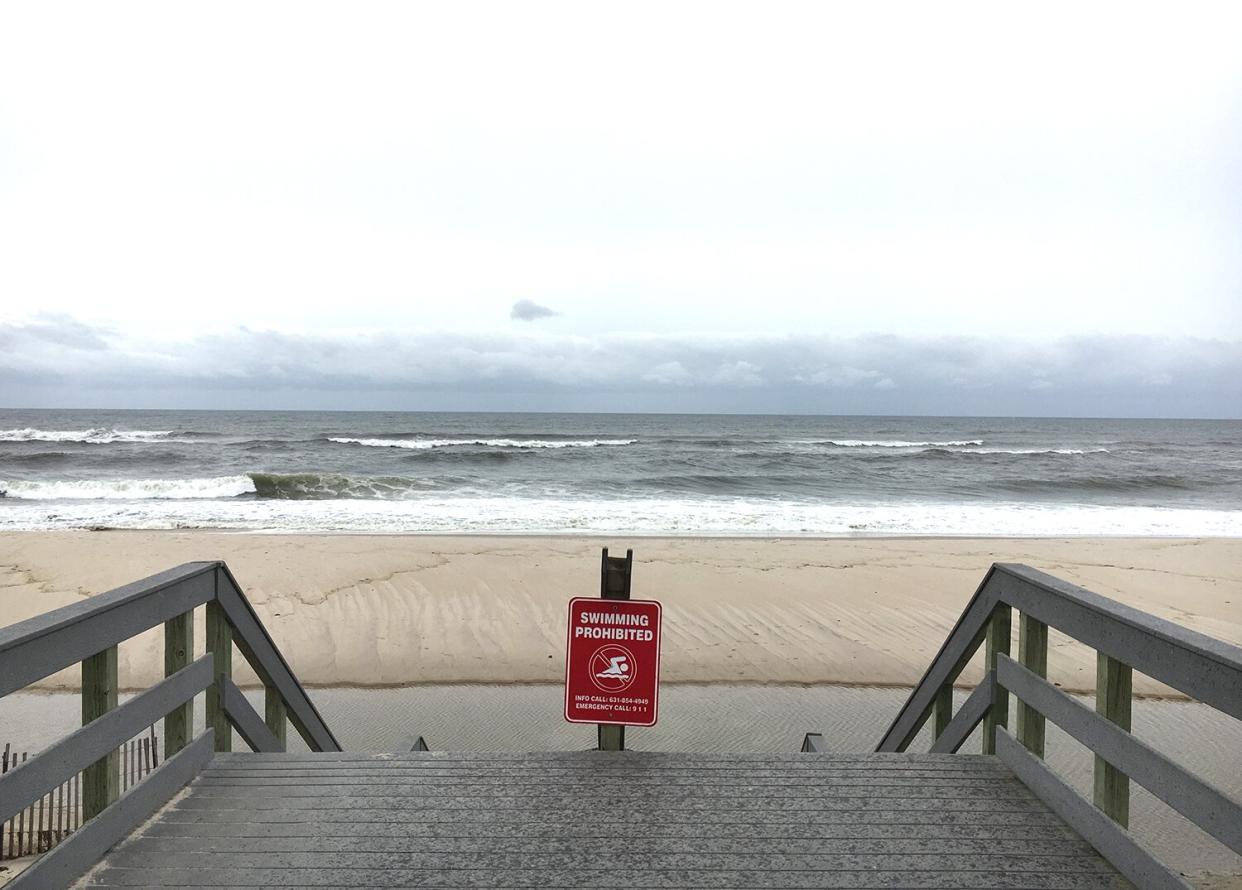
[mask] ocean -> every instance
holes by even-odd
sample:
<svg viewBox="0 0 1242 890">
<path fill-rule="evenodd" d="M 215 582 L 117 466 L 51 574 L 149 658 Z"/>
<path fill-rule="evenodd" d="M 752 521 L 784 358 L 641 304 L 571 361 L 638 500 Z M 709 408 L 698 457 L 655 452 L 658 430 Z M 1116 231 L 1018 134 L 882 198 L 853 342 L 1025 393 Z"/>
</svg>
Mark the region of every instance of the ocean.
<svg viewBox="0 0 1242 890">
<path fill-rule="evenodd" d="M 207 528 L 286 532 L 367 532 L 814 536 L 883 535 L 1015 535 L 1242 536 L 1242 421 L 691 415 L 33 410 L 2 410 L 0 422 L 0 529 L 99 528 Z"/>
</svg>

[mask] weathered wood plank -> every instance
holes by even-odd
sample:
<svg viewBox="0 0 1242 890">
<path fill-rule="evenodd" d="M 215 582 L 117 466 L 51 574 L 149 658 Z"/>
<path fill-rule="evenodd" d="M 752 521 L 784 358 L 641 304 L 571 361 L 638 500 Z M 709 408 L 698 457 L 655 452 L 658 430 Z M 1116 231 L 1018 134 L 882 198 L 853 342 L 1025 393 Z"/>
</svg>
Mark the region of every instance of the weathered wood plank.
<svg viewBox="0 0 1242 890">
<path fill-rule="evenodd" d="M 628 807 L 715 808 L 731 800 L 748 800 L 747 810 L 754 812 L 773 810 L 853 810 L 905 808 L 950 811 L 969 808 L 1020 809 L 1034 798 L 1020 783 L 1000 789 L 983 788 L 946 796 L 942 793 L 920 794 L 916 788 L 894 789 L 888 794 L 872 794 L 861 788 L 848 795 L 841 792 L 792 796 L 765 796 L 749 789 L 655 788 L 607 791 L 609 804 L 619 812 Z M 406 810 L 423 807 L 424 801 L 434 798 L 442 810 L 482 807 L 492 810 L 528 807 L 533 810 L 543 807 L 565 810 L 589 809 L 595 795 L 585 794 L 550 793 L 535 796 L 524 789 L 518 792 L 481 788 L 474 794 L 465 793 L 396 795 L 353 795 L 346 793 L 306 796 L 274 796 L 266 792 L 224 796 L 196 794 L 177 805 L 182 809 L 298 810 L 310 809 L 322 812 L 337 809 L 368 810 Z"/>
<path fill-rule="evenodd" d="M 206 793 L 205 789 L 195 794 L 195 803 L 186 807 L 245 809 L 253 804 L 258 808 L 298 809 L 307 808 L 369 807 L 385 800 L 387 807 L 420 808 L 454 800 L 462 806 L 485 806 L 491 801 L 525 801 L 532 808 L 543 806 L 556 807 L 576 797 L 606 795 L 608 800 L 619 805 L 683 797 L 723 804 L 731 800 L 795 804 L 802 801 L 813 807 L 826 796 L 843 807 L 859 800 L 882 801 L 893 807 L 907 802 L 942 801 L 951 796 L 954 801 L 1029 801 L 1034 795 L 1019 782 L 1010 785 L 964 789 L 942 788 L 926 789 L 916 786 L 868 789 L 856 786 L 845 789 L 793 789 L 771 792 L 761 784 L 715 789 L 687 789 L 682 795 L 674 788 L 627 789 L 622 785 L 593 788 L 580 786 L 560 791 L 528 785 L 511 788 L 480 786 L 391 789 L 379 784 L 352 790 L 341 786 L 275 793 L 269 787 L 255 790 L 229 789 Z"/>
<path fill-rule="evenodd" d="M 1035 837 L 1000 834 L 980 838 L 942 834 L 934 836 L 864 837 L 699 837 L 644 835 L 626 838 L 625 850 L 635 855 L 728 853 L 733 854 L 773 853 L 790 855 L 847 854 L 875 855 L 942 854 L 949 846 L 957 856 L 996 857 L 1011 855 L 1058 857 L 1093 855 L 1091 846 L 1071 835 Z M 154 854 L 169 852 L 190 853 L 404 852 L 481 853 L 497 854 L 574 853 L 595 846 L 590 841 L 613 841 L 616 835 L 603 829 L 589 835 L 436 837 L 426 835 L 365 837 L 333 834 L 283 837 L 217 836 L 142 836 L 126 842 L 124 851 Z"/>
<path fill-rule="evenodd" d="M 968 768 L 960 771 L 945 769 L 906 770 L 834 770 L 827 768 L 811 771 L 791 771 L 780 769 L 722 770 L 691 770 L 629 771 L 611 768 L 595 770 L 557 770 L 542 768 L 521 769 L 469 770 L 436 768 L 410 769 L 395 766 L 387 770 L 364 769 L 314 770 L 231 770 L 209 769 L 204 771 L 202 782 L 208 784 L 244 783 L 248 785 L 271 784 L 300 784 L 304 780 L 326 783 L 351 783 L 369 778 L 400 783 L 469 781 L 474 783 L 515 781 L 576 783 L 623 779 L 629 782 L 655 784 L 684 782 L 689 783 L 710 782 L 720 784 L 747 782 L 756 779 L 793 783 L 820 782 L 842 782 L 917 783 L 925 780 L 946 782 L 971 781 L 993 781 L 1013 778 L 1008 770 Z"/>
<path fill-rule="evenodd" d="M 537 871 L 492 871 L 476 869 L 417 872 L 398 869 L 224 869 L 104 869 L 92 882 L 97 886 L 217 887 L 222 886 L 281 887 L 383 887 L 572 888 L 616 886 L 616 870 L 581 870 L 559 875 Z M 1033 890 L 1116 890 L 1130 887 L 1123 879 L 1104 874 L 1009 872 L 999 870 L 945 871 L 894 871 L 878 874 L 872 871 L 780 872 L 763 869 L 738 870 L 626 870 L 624 886 L 634 888 L 789 888 L 930 888 L 1027 888 Z"/>
<path fill-rule="evenodd" d="M 1206 635 L 1100 595 L 1027 566 L 999 564 L 994 567 L 994 590 L 1002 599 L 1021 611 L 1093 648 L 1115 658 L 1127 660 L 1131 667 L 1231 716 L 1242 720 L 1242 647 Z"/>
<path fill-rule="evenodd" d="M 312 751 L 339 751 L 340 746 L 307 693 L 298 681 L 249 602 L 244 596 L 236 580 L 224 565 L 220 564 L 217 573 L 217 602 L 226 614 L 234 630 L 234 640 L 239 650 L 265 685 L 276 689 L 287 710 L 287 717 Z"/>
<path fill-rule="evenodd" d="M 1040 678 L 1047 677 L 1048 645 L 1048 626 L 1027 614 L 1022 614 L 1020 619 L 1019 642 L 1019 660 L 1025 668 Z M 1045 722 L 1044 715 L 1027 703 L 1019 695 L 1017 704 L 1016 735 L 1019 741 L 1036 756 L 1043 758 L 1045 751 Z"/>
<path fill-rule="evenodd" d="M 213 576 L 216 563 L 190 563 L 0 629 L 0 697 L 117 644 L 209 600 L 214 594 Z"/>
<path fill-rule="evenodd" d="M 998 604 L 989 621 L 987 629 L 984 673 L 994 680 L 996 661 L 998 654 L 1010 654 L 1012 609 L 1007 604 Z M 982 750 L 983 755 L 995 754 L 995 734 L 997 727 L 1007 727 L 1009 698 L 1008 692 L 993 682 L 992 686 L 993 698 L 992 704 L 983 717 Z"/>
<path fill-rule="evenodd" d="M 928 772 L 921 776 L 868 777 L 855 775 L 776 776 L 669 776 L 666 781 L 657 776 L 402 776 L 388 777 L 374 773 L 358 776 L 259 776 L 255 778 L 204 776 L 199 784 L 203 794 L 231 794 L 230 787 L 244 792 L 259 788 L 278 797 L 287 789 L 307 789 L 307 793 L 335 793 L 334 789 L 379 786 L 399 794 L 417 793 L 417 789 L 430 789 L 430 794 L 465 792 L 473 788 L 475 793 L 494 792 L 503 788 L 540 788 L 545 793 L 574 793 L 625 788 L 706 787 L 714 788 L 771 788 L 775 794 L 798 792 L 807 796 L 816 796 L 818 789 L 847 791 L 851 788 L 938 788 L 941 794 L 953 788 L 998 788 L 1016 784 L 1012 776 Z"/>
<path fill-rule="evenodd" d="M 860 810 L 839 809 L 820 812 L 819 818 L 844 818 L 855 824 L 886 824 L 931 825 L 950 824 L 993 825 L 999 821 L 998 812 L 1006 812 L 1003 821 L 1011 826 L 1031 824 L 1060 825 L 1062 821 L 1052 813 L 1030 810 L 984 810 L 973 806 L 967 808 L 914 810 L 909 808 Z M 404 809 L 268 810 L 250 819 L 246 810 L 173 808 L 162 816 L 163 821 L 184 823 L 205 822 L 303 823 L 307 822 L 361 824 L 408 823 L 412 812 Z M 812 816 L 805 809 L 762 813 L 747 810 L 726 812 L 718 809 L 696 810 L 670 810 L 653 813 L 637 808 L 626 813 L 627 824 L 637 827 L 653 824 L 710 824 L 781 825 L 800 824 Z M 519 808 L 484 810 L 467 808 L 440 811 L 435 815 L 438 824 L 529 824 L 531 818 Z M 594 819 L 598 814 L 580 810 L 567 813 L 562 810 L 551 809 L 538 815 L 540 822 L 570 827 L 584 819 Z"/>
<path fill-rule="evenodd" d="M 693 839 L 696 844 L 711 841 L 801 839 L 917 839 L 948 840 L 979 839 L 1001 841 L 1016 835 L 1028 839 L 1050 839 L 1072 844 L 1081 839 L 1056 816 L 1046 812 L 1010 818 L 1002 824 L 991 821 L 915 817 L 908 820 L 863 820 L 763 823 L 748 821 L 709 824 L 697 821 L 675 821 L 645 820 L 641 837 L 680 838 Z M 614 833 L 589 823 L 551 817 L 536 822 L 524 821 L 477 823 L 462 819 L 433 822 L 412 821 L 381 823 L 327 821 L 267 822 L 179 821 L 176 813 L 169 812 L 144 829 L 144 837 L 177 838 L 254 838 L 259 839 L 340 837 L 354 845 L 373 838 L 398 838 L 438 840 L 485 837 L 491 839 L 611 839 Z"/>
<path fill-rule="evenodd" d="M 206 657 L 88 723 L 81 728 L 0 777 L 0 823 L 100 759 L 115 752 L 138 731 L 158 720 L 172 704 L 190 698 L 207 686 L 211 678 L 210 658 Z"/>
<path fill-rule="evenodd" d="M 937 692 L 933 706 L 934 712 L 934 722 L 933 739 L 939 739 L 949 726 L 953 716 L 953 684 L 949 682 L 942 685 Z"/>
<path fill-rule="evenodd" d="M 166 761 L 123 797 L 74 832 L 10 883 L 9 890 L 36 890 L 65 887 L 92 867 L 108 849 L 124 838 L 140 823 L 151 815 L 189 781 L 210 756 L 212 745 L 211 733 L 209 729 L 183 750 Z"/>
<path fill-rule="evenodd" d="M 192 788 L 111 855 L 92 877 L 99 886 L 228 886 L 579 887 L 623 884 L 636 887 L 969 887 L 1125 887 L 1115 871 L 994 758 L 934 754 L 861 760 L 816 754 L 755 758 L 568 753 L 539 757 L 511 756 L 499 767 L 489 757 L 377 756 L 361 758 L 218 755 Z M 616 844 L 616 825 L 624 825 L 627 845 Z M 811 761 L 816 769 L 791 768 Z M 251 769 L 267 760 L 271 769 Z"/>
<path fill-rule="evenodd" d="M 1033 755 L 1012 736 L 1002 730 L 997 735 L 999 755 L 1047 804 L 1061 816 L 1093 846 L 1107 857 L 1122 874 L 1146 890 L 1188 890 L 1191 886 L 1154 857 L 1123 828 L 1089 803 Z"/>
<path fill-rule="evenodd" d="M 987 573 L 920 681 L 876 747 L 877 752 L 903 752 L 918 733 L 932 710 L 935 698 L 945 686 L 953 683 L 983 642 L 997 598 L 990 586 L 998 570 L 995 564 Z"/>
<path fill-rule="evenodd" d="M 796 752 L 776 752 L 748 753 L 627 751 L 623 752 L 601 752 L 591 749 L 579 750 L 528 752 L 388 752 L 380 754 L 354 751 L 337 752 L 292 751 L 255 758 L 248 752 L 219 752 L 212 760 L 212 765 L 231 762 L 239 764 L 279 764 L 303 761 L 324 764 L 348 762 L 419 763 L 462 763 L 473 762 L 477 764 L 550 762 L 555 764 L 610 763 L 656 767 L 666 764 L 689 763 L 700 765 L 736 766 L 757 763 L 807 764 L 816 762 L 838 764 L 889 764 L 900 766 L 924 763 L 965 763 L 996 764 L 995 758 L 974 754 L 965 754 L 950 758 L 941 755 L 913 752 L 833 752 L 810 758 Z"/>
<path fill-rule="evenodd" d="M 942 754 L 954 754 L 967 739 L 974 730 L 985 718 L 992 707 L 995 694 L 995 679 L 994 674 L 989 673 L 970 695 L 959 710 L 942 732 L 938 734 L 931 747 L 931 753 Z"/>
<path fill-rule="evenodd" d="M 834 854 L 784 854 L 762 851 L 742 854 L 730 852 L 646 853 L 640 858 L 644 868 L 656 870 L 734 871 L 758 868 L 778 872 L 856 871 L 881 872 L 922 871 L 961 872 L 1002 869 L 1013 872 L 1043 873 L 1110 874 L 1114 871 L 1093 854 L 1047 855 L 1013 854 L 966 862 L 953 851 L 928 853 Z M 538 871 L 548 873 L 602 869 L 624 874 L 638 862 L 628 849 L 581 849 L 566 853 L 492 852 L 316 851 L 278 852 L 229 852 L 226 865 L 231 868 L 253 870 L 401 869 L 411 872 L 475 869 L 509 873 Z M 198 852 L 139 852 L 126 846 L 109 855 L 108 867 L 157 869 L 202 868 L 203 858 Z"/>
<path fill-rule="evenodd" d="M 238 688 L 229 677 L 216 678 L 221 690 L 223 710 L 231 725 L 253 751 L 269 753 L 281 751 L 283 747 Z"/>
<path fill-rule="evenodd" d="M 277 746 L 274 750 L 284 751 L 287 746 L 287 708 L 278 689 L 272 685 L 264 685 L 265 721 L 267 727 L 272 736 L 276 740 Z"/>
<path fill-rule="evenodd" d="M 81 699 L 82 723 L 84 727 L 115 709 L 118 701 L 118 652 L 116 646 L 111 646 L 81 661 Z M 117 749 L 113 749 L 83 770 L 83 818 L 89 820 L 101 812 L 120 795 L 119 754 Z"/>
<path fill-rule="evenodd" d="M 193 660 L 194 622 L 193 609 L 166 621 L 164 627 L 164 656 L 165 676 L 170 677 L 182 670 Z M 193 703 L 192 699 L 170 710 L 164 718 L 164 748 L 166 757 L 172 756 L 188 744 L 193 733 Z"/>
<path fill-rule="evenodd" d="M 1132 696 L 1132 671 L 1129 666 L 1101 652 L 1097 654 L 1097 679 L 1096 712 L 1128 733 L 1131 728 Z M 1130 796 L 1129 779 L 1123 772 L 1097 753 L 1094 758 L 1094 803 L 1103 812 L 1123 827 L 1128 826 Z"/>
<path fill-rule="evenodd" d="M 998 666 L 999 674 L 1017 694 L 1027 699 L 1069 734 L 1185 816 L 1201 828 L 1237 852 L 1242 853 L 1242 803 L 1216 789 L 1134 736 L 1109 721 L 1102 720 L 1088 707 L 1012 661 L 1002 659 Z"/>
<path fill-rule="evenodd" d="M 215 681 L 206 691 L 206 724 L 214 733 L 216 752 L 228 752 L 232 750 L 232 727 L 224 708 L 224 682 L 232 678 L 232 632 L 225 614 L 218 601 L 212 601 L 206 605 L 206 649 L 213 656 Z"/>
</svg>

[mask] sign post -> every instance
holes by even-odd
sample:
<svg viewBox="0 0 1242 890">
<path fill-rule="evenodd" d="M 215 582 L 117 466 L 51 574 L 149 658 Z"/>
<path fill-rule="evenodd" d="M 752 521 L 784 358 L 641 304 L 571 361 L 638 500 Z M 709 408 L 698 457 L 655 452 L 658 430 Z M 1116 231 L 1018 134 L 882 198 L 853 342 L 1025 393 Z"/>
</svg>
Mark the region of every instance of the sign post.
<svg viewBox="0 0 1242 890">
<path fill-rule="evenodd" d="M 607 547 L 602 549 L 601 570 L 601 598 L 607 599 L 630 600 L 633 550 L 628 548 L 624 559 L 609 556 Z M 597 745 L 599 750 L 624 750 L 625 725 L 601 724 L 597 725 Z"/>
<path fill-rule="evenodd" d="M 570 600 L 567 640 L 565 719 L 571 722 L 598 723 L 598 750 L 624 750 L 624 725 L 652 726 L 657 722 L 661 610 L 659 602 L 629 599 L 632 564 L 632 550 L 623 558 L 610 558 L 605 547 L 602 560 L 601 598 L 580 597 Z"/>
</svg>

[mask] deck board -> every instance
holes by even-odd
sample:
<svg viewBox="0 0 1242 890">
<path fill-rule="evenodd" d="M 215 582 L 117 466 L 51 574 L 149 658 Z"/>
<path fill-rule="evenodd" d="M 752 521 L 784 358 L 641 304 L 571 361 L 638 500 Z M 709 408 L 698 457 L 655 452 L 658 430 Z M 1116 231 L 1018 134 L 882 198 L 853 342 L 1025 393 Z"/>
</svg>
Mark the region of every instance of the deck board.
<svg viewBox="0 0 1242 890">
<path fill-rule="evenodd" d="M 80 887 L 463 887 L 823 888 L 1122 888 L 1130 885 L 994 758 L 962 755 L 713 755 L 576 752 L 521 755 L 416 753 L 397 755 L 219 754 L 190 788 L 103 860 Z"/>
</svg>

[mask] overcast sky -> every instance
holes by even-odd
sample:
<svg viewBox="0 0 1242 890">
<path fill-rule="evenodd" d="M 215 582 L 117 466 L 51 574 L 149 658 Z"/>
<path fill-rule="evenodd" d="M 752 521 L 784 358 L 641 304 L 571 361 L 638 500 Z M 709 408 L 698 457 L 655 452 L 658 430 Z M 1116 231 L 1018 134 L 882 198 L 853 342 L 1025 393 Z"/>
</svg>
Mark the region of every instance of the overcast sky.
<svg viewBox="0 0 1242 890">
<path fill-rule="evenodd" d="M 465 3 L 6 3 L 0 6 L 0 406 L 663 410 L 1242 416 L 1242 6 L 1099 4 Z"/>
</svg>

